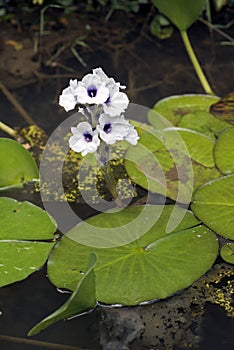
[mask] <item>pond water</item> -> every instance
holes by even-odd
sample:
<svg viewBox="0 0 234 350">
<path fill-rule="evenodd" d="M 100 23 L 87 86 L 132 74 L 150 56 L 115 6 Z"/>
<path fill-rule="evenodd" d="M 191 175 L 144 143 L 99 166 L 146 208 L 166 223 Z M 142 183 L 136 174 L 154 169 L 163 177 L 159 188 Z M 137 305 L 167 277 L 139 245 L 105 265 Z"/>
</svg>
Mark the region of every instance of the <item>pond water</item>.
<svg viewBox="0 0 234 350">
<path fill-rule="evenodd" d="M 95 311 L 68 321 L 61 321 L 33 338 L 26 337 L 27 331 L 46 315 L 58 308 L 67 298 L 67 294 L 59 293 L 45 277 L 47 272 L 43 269 L 32 275 L 26 280 L 0 289 L 0 348 L 6 350 L 73 349 L 136 350 L 140 349 L 169 350 L 195 349 L 202 350 L 230 350 L 234 348 L 233 333 L 233 319 L 227 316 L 220 300 L 215 303 L 202 292 L 202 281 L 179 294 L 166 300 L 144 306 L 128 308 L 116 308 L 98 307 Z M 88 66 L 85 68 L 78 64 L 74 57 L 67 59 L 66 65 L 75 69 L 79 78 L 93 68 L 101 66 L 109 74 L 126 85 L 131 102 L 150 107 L 161 98 L 176 94 L 189 93 L 204 93 L 189 62 L 178 33 L 166 41 L 160 41 L 154 38 L 145 30 L 125 28 L 126 33 L 120 45 L 100 45 L 93 43 L 91 52 L 83 54 Z M 230 74 L 233 70 L 234 47 L 220 45 L 221 37 L 216 35 L 212 37 L 205 25 L 195 24 L 189 33 L 193 44 L 216 94 L 221 96 L 233 91 L 233 79 Z M 63 87 L 67 86 L 68 77 L 56 78 L 52 75 L 35 84 L 17 89 L 14 94 L 37 124 L 49 134 L 68 116 L 57 106 L 57 97 Z M 12 126 L 22 127 L 27 124 L 2 94 L 0 97 L 2 121 Z M 229 292 L 226 288 L 226 278 L 221 269 L 232 269 L 217 262 L 219 266 L 204 280 L 212 284 L 217 279 L 226 298 Z M 31 200 L 36 204 L 40 199 L 30 194 L 23 198 L 19 193 L 8 193 L 14 198 Z M 109 40 L 119 40 L 118 35 L 112 38 L 110 31 Z M 84 216 L 89 214 L 84 211 Z M 0 136 L 6 136 L 2 132 Z"/>
</svg>

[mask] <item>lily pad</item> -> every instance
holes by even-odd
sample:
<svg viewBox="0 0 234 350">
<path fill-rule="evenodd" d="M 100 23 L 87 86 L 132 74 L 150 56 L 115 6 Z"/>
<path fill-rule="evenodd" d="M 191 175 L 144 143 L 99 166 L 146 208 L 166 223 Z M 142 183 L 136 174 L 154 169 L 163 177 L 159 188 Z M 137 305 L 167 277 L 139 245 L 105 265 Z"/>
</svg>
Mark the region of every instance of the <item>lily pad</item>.
<svg viewBox="0 0 234 350">
<path fill-rule="evenodd" d="M 210 106 L 216 102 L 217 102 L 219 98 L 214 96 L 194 94 L 190 94 L 186 95 L 182 95 L 172 96 L 163 99 L 159 101 L 154 105 L 153 110 L 157 112 L 170 121 L 174 125 L 172 126 L 177 126 L 183 116 L 189 113 L 193 113 L 197 111 L 204 111 L 209 112 Z M 157 120 L 154 116 L 149 114 L 148 118 L 150 123 L 157 128 Z"/>
<path fill-rule="evenodd" d="M 225 131 L 220 135 L 215 145 L 214 152 L 214 156 L 215 158 L 216 164 L 219 169 L 223 174 L 228 175 L 234 173 L 234 127 L 232 127 L 232 128 Z"/>
<path fill-rule="evenodd" d="M 10 198 L 0 198 L 0 220 L 1 224 L 0 231 L 0 287 L 23 279 L 41 267 L 45 262 L 54 244 L 53 235 L 56 229 L 56 225 L 53 220 L 49 217 L 47 213 L 40 208 L 28 202 L 19 202 Z"/>
<path fill-rule="evenodd" d="M 216 168 L 214 162 L 213 153 L 214 141 L 205 135 L 191 130 L 178 128 L 170 128 L 143 135 L 136 146 L 130 148 L 126 154 L 126 159 L 125 164 L 128 174 L 133 181 L 142 187 L 154 192 L 159 193 L 179 202 L 186 203 L 190 202 L 193 191 L 202 184 L 212 179 L 219 177 L 221 175 Z"/>
<path fill-rule="evenodd" d="M 199 219 L 206 225 L 220 235 L 226 238 L 234 239 L 234 190 L 233 192 L 234 184 L 234 175 L 230 175 L 225 177 L 219 178 L 209 182 L 202 186 L 195 192 L 193 201 L 192 206 L 192 210 Z"/>
<path fill-rule="evenodd" d="M 110 212 L 97 215 L 78 225 L 67 236 L 63 236 L 60 242 L 56 245 L 51 254 L 48 263 L 48 275 L 51 282 L 60 288 L 67 288 L 74 291 L 86 268 L 90 252 L 94 252 L 97 256 L 97 264 L 94 269 L 96 278 L 96 297 L 98 301 L 109 304 L 135 305 L 147 301 L 166 297 L 190 285 L 210 268 L 216 259 L 218 249 L 218 245 L 215 235 L 195 219 L 191 212 L 181 209 L 177 209 L 184 212 L 184 218 L 174 231 L 168 233 L 166 228 L 174 206 L 165 206 L 161 208 L 161 215 L 151 228 L 147 230 L 142 230 L 143 225 L 152 214 L 158 211 L 158 206 L 141 206 L 123 209 L 119 212 Z M 122 235 L 140 236 L 139 238 L 127 244 L 110 248 L 97 248 L 78 243 L 80 237 L 89 236 L 88 223 L 96 228 L 106 229 L 110 241 L 115 239 L 112 229 L 117 233 L 122 226 Z M 144 222 L 139 226 L 139 220 L 135 220 L 135 225 L 129 231 L 127 223 L 139 214 L 144 209 Z M 99 232 L 95 240 L 99 240 Z"/>
<path fill-rule="evenodd" d="M 181 119 L 178 124 L 179 127 L 184 128 L 190 129 L 204 134 L 215 140 L 216 137 L 222 132 L 226 129 L 231 127 L 230 124 L 226 123 L 225 121 L 219 120 L 212 115 L 212 114 L 205 111 L 197 111 L 197 112 L 185 114 Z"/>
<path fill-rule="evenodd" d="M 30 336 L 37 334 L 46 328 L 60 320 L 72 317 L 91 309 L 95 307 L 96 303 L 95 280 L 94 268 L 97 260 L 95 254 L 90 253 L 89 260 L 89 265 L 85 273 L 79 282 L 76 288 L 68 300 L 58 309 L 50 315 L 37 324 L 36 326 L 32 328 L 28 334 Z"/>
<path fill-rule="evenodd" d="M 24 202 L 20 202 L 10 198 L 2 197 L 0 199 L 0 220 L 1 224 L 0 231 L 0 240 L 44 240 L 48 240 L 53 239 L 53 235 L 56 229 L 56 223 L 45 211 L 29 202 L 25 201 Z"/>
<path fill-rule="evenodd" d="M 32 156 L 22 145 L 15 141 L 10 139 L 5 138 L 1 138 L 0 141 L 0 191 L 10 188 L 21 188 L 23 185 L 23 183 L 31 180 L 38 179 L 39 176 L 37 166 Z"/>
<path fill-rule="evenodd" d="M 224 260 L 229 263 L 234 264 L 234 243 L 228 243 L 226 244 L 221 247 L 220 254 L 223 259 Z"/>
<path fill-rule="evenodd" d="M 180 30 L 187 30 L 190 26 L 199 16 L 201 12 L 205 5 L 206 1 L 204 0 L 195 0 L 197 1 L 189 0 L 166 0 L 168 1 L 162 0 L 152 0 L 153 4 L 158 8 L 160 12 L 167 16 Z"/>
</svg>

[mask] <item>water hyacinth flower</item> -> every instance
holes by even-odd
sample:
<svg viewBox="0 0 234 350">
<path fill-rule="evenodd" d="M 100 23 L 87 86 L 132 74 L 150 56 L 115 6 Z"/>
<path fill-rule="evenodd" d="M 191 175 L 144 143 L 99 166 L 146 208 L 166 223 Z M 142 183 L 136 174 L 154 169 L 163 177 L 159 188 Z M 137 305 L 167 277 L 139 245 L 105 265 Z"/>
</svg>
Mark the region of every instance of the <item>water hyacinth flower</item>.
<svg viewBox="0 0 234 350">
<path fill-rule="evenodd" d="M 96 105 L 102 104 L 108 99 L 109 95 L 109 91 L 107 87 L 105 86 L 105 82 L 97 76 L 92 74 L 87 74 L 78 84 L 76 91 L 77 91 L 77 101 L 81 104 L 98 104 Z"/>
<path fill-rule="evenodd" d="M 69 87 L 65 88 L 60 96 L 59 100 L 59 104 L 67 111 L 71 110 L 75 108 L 76 104 L 86 105 L 91 105 L 95 104 L 100 106 L 104 109 L 101 111 L 114 117 L 123 113 L 126 109 L 129 103 L 129 99 L 125 93 L 119 91 L 120 89 L 124 89 L 126 87 L 121 85 L 112 78 L 108 77 L 101 68 L 94 69 L 92 74 L 85 75 L 81 81 L 77 82 L 77 80 L 70 80 Z"/>
<path fill-rule="evenodd" d="M 106 101 L 104 102 L 103 107 L 105 113 L 110 115 L 111 116 L 115 116 L 119 115 L 125 111 L 129 103 L 129 99 L 125 93 L 119 91 L 120 88 L 125 90 L 126 86 L 121 85 L 112 78 L 110 78 L 105 74 L 101 68 L 97 68 L 93 70 L 93 74 L 100 78 L 106 85 L 109 91 L 109 95 Z"/>
<path fill-rule="evenodd" d="M 98 148 L 100 144 L 112 145 L 117 141 L 124 140 L 135 146 L 139 138 L 137 133 L 133 126 L 127 121 L 122 113 L 125 111 L 129 103 L 127 95 L 119 90 L 126 88 L 118 82 L 107 76 L 101 68 L 95 68 L 91 74 L 85 75 L 81 81 L 74 80 L 70 80 L 68 87 L 64 89 L 59 98 L 59 103 L 67 111 L 74 109 L 78 104 L 78 110 L 87 121 L 80 123 L 75 127 L 70 128 L 73 134 L 69 140 L 69 145 L 72 150 L 76 152 L 80 152 L 84 156 L 88 153 L 101 152 L 105 147 Z M 99 154 L 99 158 L 102 159 L 102 154 Z"/>
<path fill-rule="evenodd" d="M 102 114 L 99 119 L 99 125 L 97 125 L 97 130 L 99 133 L 101 139 L 106 143 L 111 145 L 120 140 L 124 140 L 124 139 L 133 144 L 136 144 L 137 140 L 135 143 L 136 136 L 138 138 L 137 132 L 135 130 L 128 121 L 126 121 L 123 115 L 113 118 L 106 114 Z M 136 135 L 132 135 L 132 128 L 136 133 Z"/>
<path fill-rule="evenodd" d="M 87 122 L 82 122 L 77 125 L 77 127 L 72 127 L 71 129 L 73 136 L 70 137 L 69 142 L 69 146 L 73 151 L 77 152 L 81 152 L 82 156 L 84 156 L 88 153 L 92 153 L 95 152 L 100 144 L 100 139 L 98 138 L 98 134 L 96 130 L 92 131 L 92 126 Z"/>
</svg>

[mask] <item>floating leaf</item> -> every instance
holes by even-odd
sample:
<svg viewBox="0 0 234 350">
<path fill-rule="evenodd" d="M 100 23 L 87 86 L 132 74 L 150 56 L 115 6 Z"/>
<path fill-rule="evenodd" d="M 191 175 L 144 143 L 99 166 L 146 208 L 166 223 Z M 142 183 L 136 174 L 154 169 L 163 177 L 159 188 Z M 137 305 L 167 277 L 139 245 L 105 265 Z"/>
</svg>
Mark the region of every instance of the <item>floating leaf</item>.
<svg viewBox="0 0 234 350">
<path fill-rule="evenodd" d="M 198 112 L 189 113 L 184 115 L 181 119 L 178 124 L 179 127 L 194 130 L 200 133 L 202 133 L 214 139 L 222 132 L 227 128 L 231 128 L 230 124 L 226 123 L 225 121 L 219 120 L 213 116 L 213 115 L 208 112 L 204 111 L 196 111 Z"/>
<path fill-rule="evenodd" d="M 30 153 L 20 144 L 13 140 L 5 138 L 1 138 L 0 141 L 0 190 L 4 190 L 8 188 L 15 187 L 22 187 L 23 183 L 34 179 L 38 179 L 39 176 L 37 167 L 35 162 Z"/>
<path fill-rule="evenodd" d="M 177 212 L 183 211 L 184 218 L 174 231 L 167 233 L 168 222 L 175 206 L 142 206 L 124 209 L 120 212 L 108 212 L 97 215 L 81 223 L 72 229 L 67 235 L 63 237 L 53 250 L 48 263 L 48 274 L 50 279 L 57 287 L 75 290 L 77 284 L 81 279 L 86 267 L 89 253 L 94 251 L 98 260 L 95 268 L 96 284 L 96 297 L 98 301 L 109 304 L 119 303 L 126 305 L 135 305 L 142 302 L 160 298 L 164 298 L 190 285 L 211 267 L 216 258 L 218 250 L 218 245 L 215 235 L 197 221 L 191 213 L 179 207 Z M 102 232 L 106 231 L 106 239 L 116 245 L 116 236 L 122 228 L 122 241 L 126 239 L 126 234 L 129 238 L 140 237 L 128 244 L 108 248 L 98 248 L 78 243 L 80 238 L 89 240 L 89 231 L 91 227 L 96 234 L 94 242 L 101 243 Z M 155 214 L 155 222 L 151 228 L 146 229 L 148 219 L 152 219 Z M 138 220 L 137 218 L 144 209 L 144 217 Z M 158 211 L 161 211 L 161 216 L 157 216 Z M 117 241 L 121 241 L 120 236 Z M 127 225 L 131 222 L 132 226 Z"/>
<path fill-rule="evenodd" d="M 231 124 L 234 124 L 234 93 L 230 93 L 222 98 L 217 102 L 215 104 L 211 105 L 210 110 L 211 113 L 221 120 L 223 120 Z"/>
<path fill-rule="evenodd" d="M 56 229 L 56 223 L 51 219 L 45 211 L 29 202 L 25 201 L 24 202 L 20 202 L 10 198 L 2 197 L 0 199 L 0 220 L 1 224 L 0 233 L 0 240 L 46 240 L 53 239 L 53 234 Z"/>
<path fill-rule="evenodd" d="M 225 131 L 220 135 L 215 145 L 214 151 L 214 155 L 216 163 L 217 166 L 222 173 L 226 175 L 234 173 L 234 127 L 232 127 L 232 128 Z"/>
<path fill-rule="evenodd" d="M 179 202 L 188 203 L 191 199 L 191 195 L 194 190 L 205 182 L 220 176 L 220 174 L 214 166 L 213 151 L 214 141 L 208 137 L 204 135 L 191 130 L 178 128 L 169 128 L 142 135 L 136 146 L 130 148 L 126 154 L 126 159 L 125 163 L 126 169 L 131 179 L 140 186 L 154 192 L 159 193 Z"/>
<path fill-rule="evenodd" d="M 212 104 L 218 101 L 218 97 L 206 95 L 192 94 L 190 95 L 181 95 L 168 97 L 161 100 L 157 102 L 153 108 L 153 110 L 157 112 L 167 119 L 175 126 L 177 126 L 183 116 L 189 113 L 193 113 L 197 111 L 205 111 L 209 112 L 209 109 Z M 157 128 L 157 118 L 153 114 L 151 115 L 149 114 L 148 118 L 150 123 Z"/>
<path fill-rule="evenodd" d="M 60 320 L 72 317 L 89 310 L 95 307 L 96 303 L 95 281 L 94 268 L 96 264 L 97 260 L 96 255 L 90 252 L 89 259 L 89 265 L 86 271 L 83 276 L 78 283 L 74 291 L 68 300 L 58 309 L 50 315 L 37 324 L 36 326 L 32 328 L 28 334 L 30 336 L 37 334 L 46 328 Z"/>
<path fill-rule="evenodd" d="M 194 199 L 192 205 L 192 209 L 196 216 L 206 225 L 220 235 L 226 238 L 234 239 L 234 174 L 229 176 L 223 177 L 207 183 L 201 187 L 196 191 L 194 195 Z"/>
<path fill-rule="evenodd" d="M 1 225 L 0 230 L 0 286 L 6 285 L 23 279 L 41 267 L 45 262 L 54 244 L 53 239 L 56 228 L 55 224 L 45 211 L 28 202 L 19 202 L 10 198 L 0 198 L 0 221 Z"/>
<path fill-rule="evenodd" d="M 168 1 L 162 0 L 152 0 L 153 4 L 158 8 L 160 12 L 167 16 L 180 30 L 187 30 L 190 26 L 199 16 L 204 6 L 205 6 L 206 0 L 166 0 Z"/>
<path fill-rule="evenodd" d="M 228 243 L 226 244 L 221 247 L 220 254 L 223 259 L 224 260 L 229 263 L 234 264 L 234 243 Z"/>
</svg>

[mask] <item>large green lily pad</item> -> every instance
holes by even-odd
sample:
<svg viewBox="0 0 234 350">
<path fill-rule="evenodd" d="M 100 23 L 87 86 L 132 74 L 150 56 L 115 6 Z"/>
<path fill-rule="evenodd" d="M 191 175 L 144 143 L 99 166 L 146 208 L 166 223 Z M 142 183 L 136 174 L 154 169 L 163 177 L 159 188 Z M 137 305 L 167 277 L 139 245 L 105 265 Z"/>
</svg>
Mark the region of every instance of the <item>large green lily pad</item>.
<svg viewBox="0 0 234 350">
<path fill-rule="evenodd" d="M 214 96 L 194 94 L 189 95 L 180 95 L 168 97 L 163 99 L 159 101 L 154 105 L 153 110 L 160 114 L 167 119 L 173 124 L 171 125 L 177 126 L 180 121 L 182 117 L 189 113 L 193 113 L 199 111 L 204 111 L 209 112 L 210 106 L 219 100 L 219 98 Z M 157 119 L 153 114 L 149 114 L 148 118 L 150 123 L 157 129 Z"/>
<path fill-rule="evenodd" d="M 197 1 L 189 0 L 152 0 L 153 4 L 158 8 L 160 12 L 167 16 L 180 30 L 187 30 L 190 26 L 199 16 L 202 10 L 205 5 L 206 0 L 195 0 Z"/>
<path fill-rule="evenodd" d="M 192 210 L 199 219 L 210 228 L 220 235 L 226 238 L 234 239 L 234 175 L 230 175 L 225 177 L 219 178 L 209 182 L 197 189 L 194 195 L 192 206 Z"/>
<path fill-rule="evenodd" d="M 10 198 L 0 198 L 0 276 L 0 286 L 2 286 L 24 279 L 39 268 L 44 264 L 54 244 L 53 240 L 56 227 L 56 225 L 46 212 L 32 204 L 28 202 L 19 202 Z"/>
<path fill-rule="evenodd" d="M 181 208 L 179 211 L 184 211 L 184 217 L 179 226 L 171 232 L 167 232 L 167 224 L 175 206 L 166 206 L 161 208 L 162 213 L 151 229 L 142 232 L 142 224 L 147 225 L 147 218 L 153 218 L 153 213 L 158 211 L 158 206 L 139 206 L 125 209 L 119 212 L 99 214 L 73 228 L 68 237 L 64 236 L 53 250 L 48 262 L 48 275 L 51 282 L 60 288 L 67 288 L 74 291 L 86 268 L 90 252 L 94 252 L 97 257 L 97 264 L 94 269 L 96 278 L 96 297 L 98 301 L 109 304 L 119 303 L 125 305 L 135 305 L 142 302 L 160 298 L 164 298 L 190 285 L 210 268 L 216 259 L 218 249 L 218 245 L 215 235 L 197 221 L 191 213 Z M 126 226 L 126 235 L 139 236 L 139 238 L 127 244 L 110 248 L 98 248 L 78 243 L 80 238 L 89 235 L 88 223 L 103 230 L 109 231 L 109 240 L 115 241 L 114 229 L 117 234 L 120 224 L 123 229 L 123 235 L 125 239 L 124 227 Z M 139 215 L 145 209 L 143 223 L 139 226 L 139 221 L 135 219 L 135 226 L 129 230 L 127 224 L 130 220 Z M 95 241 L 99 241 L 98 231 Z"/>
<path fill-rule="evenodd" d="M 162 194 L 174 200 L 185 203 L 189 203 L 193 192 L 197 187 L 210 180 L 221 176 L 216 168 L 214 162 L 213 153 L 214 141 L 205 135 L 191 130 L 178 128 L 169 128 L 142 135 L 136 146 L 130 148 L 126 154 L 125 166 L 130 178 L 140 186 L 154 192 Z"/>
<path fill-rule="evenodd" d="M 215 145 L 214 151 L 214 155 L 216 163 L 216 164 L 219 169 L 223 174 L 228 175 L 234 173 L 234 127 L 231 127 L 231 128 L 223 132 L 219 137 Z"/>
<path fill-rule="evenodd" d="M 31 155 L 22 145 L 15 141 L 10 139 L 5 138 L 1 138 L 0 141 L 0 191 L 8 188 L 17 187 L 22 187 L 24 182 L 36 179 L 39 177 L 37 166 L 34 160 Z"/>
</svg>

